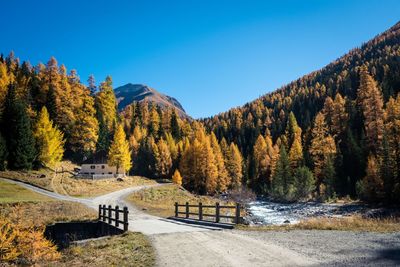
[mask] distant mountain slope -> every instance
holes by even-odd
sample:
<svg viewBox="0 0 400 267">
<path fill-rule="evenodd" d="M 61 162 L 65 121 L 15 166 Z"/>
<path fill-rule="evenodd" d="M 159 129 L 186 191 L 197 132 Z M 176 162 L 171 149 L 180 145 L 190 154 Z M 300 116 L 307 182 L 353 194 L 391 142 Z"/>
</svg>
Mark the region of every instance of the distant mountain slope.
<svg viewBox="0 0 400 267">
<path fill-rule="evenodd" d="M 301 127 L 305 130 L 310 126 L 315 116 L 322 108 L 325 100 L 328 96 L 334 98 L 338 92 L 349 100 L 355 100 L 359 82 L 359 70 L 362 65 L 367 66 L 369 71 L 377 82 L 382 92 L 385 103 L 391 96 L 396 96 L 400 91 L 400 22 L 361 46 L 351 50 L 346 54 L 319 70 L 310 73 L 278 89 L 244 105 L 202 120 L 208 128 L 216 131 L 220 137 L 224 137 L 230 141 L 238 141 L 245 127 L 249 129 L 248 136 L 239 142 L 246 146 L 252 147 L 254 138 L 259 132 L 264 133 L 267 127 L 270 131 L 275 139 L 284 132 L 287 118 L 290 112 L 294 112 Z"/>
<path fill-rule="evenodd" d="M 133 102 L 138 102 L 145 101 L 153 102 L 162 107 L 175 107 L 181 116 L 187 116 L 187 115 L 184 109 L 177 99 L 163 94 L 152 88 L 145 85 L 139 84 L 134 84 L 128 83 L 128 84 L 118 87 L 114 90 L 118 103 L 118 109 L 122 110 Z"/>
<path fill-rule="evenodd" d="M 346 54 L 319 70 L 310 73 L 280 88 L 240 107 L 234 108 L 212 117 L 200 120 L 209 131 L 213 131 L 219 140 L 236 143 L 246 159 L 248 179 L 247 183 L 260 192 L 269 186 L 268 182 L 272 180 L 272 176 L 261 176 L 259 170 L 268 160 L 272 161 L 272 156 L 267 160 L 263 158 L 257 162 L 253 151 L 265 151 L 262 141 L 256 142 L 260 138 L 271 135 L 277 147 L 282 147 L 294 155 L 300 155 L 304 160 L 305 165 L 314 171 L 314 176 L 318 175 L 314 168 L 316 159 L 311 153 L 313 137 L 313 131 L 316 127 L 315 118 L 327 102 L 326 109 L 322 115 L 328 132 L 336 139 L 335 165 L 332 177 L 336 193 L 343 196 L 347 195 L 356 196 L 357 189 L 356 184 L 365 177 L 368 157 L 375 154 L 366 143 L 366 131 L 375 128 L 366 126 L 365 110 L 369 111 L 368 118 L 382 124 L 383 119 L 381 101 L 384 108 L 391 97 L 395 98 L 400 92 L 400 22 L 396 25 L 357 48 L 351 50 Z M 361 68 L 365 68 L 372 81 L 376 81 L 377 87 L 380 92 L 375 96 L 365 96 L 370 99 L 375 98 L 370 107 L 362 106 L 361 100 L 357 96 L 357 92 L 360 87 L 361 74 Z M 292 150 L 288 141 L 290 137 L 290 117 L 294 118 L 302 130 L 302 137 L 301 144 Z M 339 118 L 343 128 L 340 133 L 335 133 L 332 127 L 333 123 L 332 110 L 347 117 L 343 120 Z M 397 172 L 393 166 L 392 172 L 397 174 L 397 183 L 400 189 L 400 168 Z M 394 134 L 387 130 L 384 138 L 394 138 Z M 377 143 L 382 138 L 381 129 L 375 140 Z M 387 188 L 392 188 L 388 181 Z M 302 146 L 302 150 L 294 150 Z M 388 122 L 388 127 L 394 123 Z M 338 101 L 332 104 L 337 97 Z M 400 159 L 396 164 L 400 165 Z"/>
</svg>

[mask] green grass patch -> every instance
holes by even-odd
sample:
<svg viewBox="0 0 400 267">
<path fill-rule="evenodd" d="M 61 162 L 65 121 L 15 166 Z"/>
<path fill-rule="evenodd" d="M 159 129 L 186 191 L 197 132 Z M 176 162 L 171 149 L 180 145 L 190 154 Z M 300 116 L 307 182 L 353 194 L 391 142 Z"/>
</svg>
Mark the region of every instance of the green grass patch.
<svg viewBox="0 0 400 267">
<path fill-rule="evenodd" d="M 43 195 L 36 193 L 25 188 L 19 185 L 14 184 L 6 181 L 0 180 L 0 203 L 9 203 L 30 202 L 51 201 L 52 199 Z"/>
</svg>

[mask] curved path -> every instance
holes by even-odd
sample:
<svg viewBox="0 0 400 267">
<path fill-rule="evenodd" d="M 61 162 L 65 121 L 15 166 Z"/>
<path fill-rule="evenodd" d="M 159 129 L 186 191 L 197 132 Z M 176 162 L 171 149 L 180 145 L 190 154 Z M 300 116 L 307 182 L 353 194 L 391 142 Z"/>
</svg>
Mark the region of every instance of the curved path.
<svg viewBox="0 0 400 267">
<path fill-rule="evenodd" d="M 60 200 L 78 202 L 97 210 L 99 204 L 126 206 L 129 208 L 129 230 L 134 231 L 142 232 L 150 238 L 157 253 L 157 264 L 160 266 L 238 266 L 242 267 L 247 266 L 309 266 L 319 263 L 305 255 L 294 251 L 286 247 L 265 240 L 261 241 L 256 238 L 251 237 L 238 231 L 226 230 L 220 230 L 215 228 L 190 225 L 146 214 L 128 203 L 124 200 L 130 193 L 159 185 L 149 185 L 132 187 L 117 191 L 104 195 L 92 198 L 79 198 L 63 195 L 45 190 L 31 185 L 16 181 L 1 179 L 12 183 L 17 184 L 38 193 Z"/>
</svg>

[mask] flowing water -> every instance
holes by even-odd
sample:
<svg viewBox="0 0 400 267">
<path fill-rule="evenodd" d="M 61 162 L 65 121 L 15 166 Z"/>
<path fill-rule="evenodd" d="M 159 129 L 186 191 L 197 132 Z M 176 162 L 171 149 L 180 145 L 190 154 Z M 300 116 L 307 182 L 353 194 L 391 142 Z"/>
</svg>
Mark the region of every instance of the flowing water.
<svg viewBox="0 0 400 267">
<path fill-rule="evenodd" d="M 360 212 L 365 208 L 361 205 L 357 204 L 330 204 L 314 202 L 298 203 L 279 203 L 268 201 L 255 201 L 247 204 L 247 208 L 246 209 L 248 214 L 247 219 L 251 224 L 276 225 L 287 223 L 296 223 L 303 219 L 314 217 L 340 217 Z"/>
</svg>

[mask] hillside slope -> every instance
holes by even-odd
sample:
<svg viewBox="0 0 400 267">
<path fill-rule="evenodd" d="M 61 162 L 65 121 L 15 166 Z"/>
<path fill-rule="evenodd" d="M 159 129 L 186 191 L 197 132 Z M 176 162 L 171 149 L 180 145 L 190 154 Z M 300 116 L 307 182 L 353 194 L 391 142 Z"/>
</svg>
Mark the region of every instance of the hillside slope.
<svg viewBox="0 0 400 267">
<path fill-rule="evenodd" d="M 177 99 L 163 94 L 152 88 L 145 85 L 139 84 L 134 84 L 128 83 L 128 84 L 115 88 L 114 92 L 118 102 L 118 109 L 122 110 L 133 102 L 140 102 L 144 101 L 153 102 L 158 105 L 162 107 L 174 107 L 179 113 L 181 115 L 187 116 L 184 109 Z"/>
<path fill-rule="evenodd" d="M 334 99 L 338 94 L 342 100 L 343 111 L 349 119 L 344 122 L 345 128 L 339 137 L 331 133 L 335 138 L 337 152 L 335 159 L 335 179 L 336 193 L 356 195 L 356 182 L 364 178 L 367 165 L 367 157 L 373 153 L 366 145 L 365 136 L 366 136 L 365 117 L 360 105 L 361 99 L 357 99 L 357 91 L 360 86 L 360 71 L 363 65 L 367 72 L 376 83 L 382 99 L 384 109 L 390 97 L 396 97 L 400 90 L 400 22 L 388 30 L 377 36 L 360 47 L 353 49 L 343 56 L 329 64 L 320 70 L 315 71 L 296 80 L 241 107 L 234 108 L 210 118 L 206 118 L 201 120 L 210 131 L 214 131 L 219 140 L 225 139 L 238 145 L 246 158 L 247 184 L 255 183 L 259 188 L 264 186 L 266 177 L 257 177 L 258 162 L 254 159 L 253 152 L 258 136 L 265 136 L 270 132 L 273 143 L 284 141 L 288 154 L 291 145 L 285 142 L 288 137 L 288 119 L 292 111 L 302 131 L 301 143 L 303 147 L 301 157 L 309 168 L 313 169 L 315 165 L 310 150 L 315 116 L 323 109 L 325 101 L 330 98 Z M 386 132 L 387 138 L 394 138 L 391 132 Z M 329 128 L 329 118 L 325 117 Z M 381 155 L 376 155 L 379 161 Z M 376 108 L 374 104 L 369 108 Z M 379 120 L 385 120 L 382 116 Z M 400 180 L 398 175 L 396 179 Z"/>
</svg>

